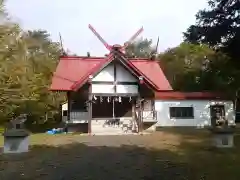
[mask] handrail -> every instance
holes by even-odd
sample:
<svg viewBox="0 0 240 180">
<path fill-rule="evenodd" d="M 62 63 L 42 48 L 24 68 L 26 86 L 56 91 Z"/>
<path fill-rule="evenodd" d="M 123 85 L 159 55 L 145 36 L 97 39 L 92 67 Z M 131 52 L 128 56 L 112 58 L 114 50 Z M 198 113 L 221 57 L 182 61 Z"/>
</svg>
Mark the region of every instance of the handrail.
<svg viewBox="0 0 240 180">
<path fill-rule="evenodd" d="M 156 120 L 157 118 L 157 111 L 153 110 L 148 110 L 150 111 L 143 111 L 144 114 L 144 112 L 148 112 L 150 113 L 146 115 L 148 116 L 144 116 L 143 114 L 143 119 L 151 119 Z"/>
</svg>

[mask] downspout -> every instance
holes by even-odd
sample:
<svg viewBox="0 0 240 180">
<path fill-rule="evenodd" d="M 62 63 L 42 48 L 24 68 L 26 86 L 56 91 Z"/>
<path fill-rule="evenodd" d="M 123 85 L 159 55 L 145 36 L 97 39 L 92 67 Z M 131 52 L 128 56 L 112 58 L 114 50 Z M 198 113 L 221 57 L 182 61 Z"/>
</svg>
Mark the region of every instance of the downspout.
<svg viewBox="0 0 240 180">
<path fill-rule="evenodd" d="M 235 107 L 234 108 L 236 113 L 237 108 L 236 110 L 238 96 L 238 93 L 240 89 L 239 87 L 236 91 L 235 96 L 235 101 L 234 105 Z"/>
<path fill-rule="evenodd" d="M 235 122 L 236 120 L 237 110 L 238 96 L 238 94 L 240 89 L 239 87 L 236 91 L 235 96 L 235 100 L 234 104 L 235 108 L 234 106 L 235 116 Z"/>
</svg>

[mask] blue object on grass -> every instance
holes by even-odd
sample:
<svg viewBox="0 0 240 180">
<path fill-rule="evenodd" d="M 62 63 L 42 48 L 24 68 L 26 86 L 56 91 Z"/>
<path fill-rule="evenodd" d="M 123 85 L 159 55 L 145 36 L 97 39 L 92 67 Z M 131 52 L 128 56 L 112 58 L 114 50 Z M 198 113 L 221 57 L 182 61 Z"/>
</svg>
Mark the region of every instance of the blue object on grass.
<svg viewBox="0 0 240 180">
<path fill-rule="evenodd" d="M 55 133 L 51 130 L 50 130 L 45 133 L 49 134 L 53 134 Z"/>
<path fill-rule="evenodd" d="M 61 129 L 53 129 L 48 131 L 45 133 L 53 135 L 54 134 L 58 134 L 63 133 L 63 130 Z"/>
</svg>

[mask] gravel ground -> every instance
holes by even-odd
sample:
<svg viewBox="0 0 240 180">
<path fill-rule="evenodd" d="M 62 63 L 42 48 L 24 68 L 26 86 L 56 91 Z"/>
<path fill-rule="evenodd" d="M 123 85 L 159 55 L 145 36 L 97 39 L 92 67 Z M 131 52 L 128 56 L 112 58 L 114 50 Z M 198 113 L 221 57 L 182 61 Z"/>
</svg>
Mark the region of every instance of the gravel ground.
<svg viewBox="0 0 240 180">
<path fill-rule="evenodd" d="M 76 179 L 111 180 L 116 180 L 120 179 L 129 180 L 136 180 L 141 179 L 148 180 L 152 179 L 157 180 L 174 180 L 193 179 L 190 165 L 176 161 L 174 162 L 169 160 L 168 157 L 173 157 L 177 159 L 176 147 L 180 144 L 177 136 L 164 136 L 164 134 L 148 135 L 140 136 L 136 135 L 116 136 L 82 136 L 78 135 L 66 136 L 54 136 L 41 140 L 41 143 L 32 143 L 31 152 L 19 155 L 0 155 L 0 180 L 18 180 L 23 179 L 40 180 L 72 180 Z"/>
</svg>

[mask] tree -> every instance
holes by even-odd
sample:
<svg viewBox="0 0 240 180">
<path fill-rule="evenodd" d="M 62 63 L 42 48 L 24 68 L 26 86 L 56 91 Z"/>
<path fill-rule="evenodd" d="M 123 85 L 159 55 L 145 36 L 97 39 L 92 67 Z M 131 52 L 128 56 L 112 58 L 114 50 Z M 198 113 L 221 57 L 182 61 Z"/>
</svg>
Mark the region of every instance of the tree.
<svg viewBox="0 0 240 180">
<path fill-rule="evenodd" d="M 152 45 L 152 40 L 144 39 L 140 39 L 127 46 L 126 51 L 127 58 L 128 57 L 136 57 L 145 58 L 149 58 L 151 54 L 155 49 Z"/>
<path fill-rule="evenodd" d="M 183 91 L 217 91 L 221 90 L 226 87 L 226 84 L 229 84 L 228 80 L 228 76 L 223 72 L 219 72 L 218 69 L 221 66 L 225 66 L 226 61 L 227 57 L 220 53 L 215 52 L 214 50 L 210 48 L 206 45 L 196 45 L 188 43 L 183 43 L 178 46 L 174 48 L 169 49 L 165 52 L 159 55 L 160 64 L 164 72 L 171 84 L 174 90 Z"/>
<path fill-rule="evenodd" d="M 49 38 L 49 34 L 43 30 L 25 31 L 21 29 L 17 23 L 10 21 L 5 12 L 1 14 L 4 20 L 0 24 L 0 73 L 0 117 L 0 124 L 21 113 L 26 113 L 32 117 L 31 120 L 36 122 L 45 121 L 44 116 L 48 113 L 49 120 L 57 113 L 60 104 L 65 98 L 63 94 L 59 93 L 51 93 L 48 89 L 50 85 L 52 74 L 54 71 L 58 62 L 58 58 L 60 54 L 60 48 L 58 43 L 54 42 Z"/>
<path fill-rule="evenodd" d="M 201 44 L 202 45 L 187 43 L 181 43 L 180 45 L 174 48 L 169 49 L 163 53 L 160 54 L 157 59 L 159 60 L 160 65 L 171 84 L 174 90 L 185 91 L 216 91 L 223 90 L 228 91 L 228 87 L 231 83 L 231 76 L 232 74 L 225 70 L 219 72 L 219 68 L 224 69 L 227 65 L 228 57 L 220 52 L 216 52 L 211 48 L 207 45 Z M 126 52 L 128 56 L 133 57 L 140 57 L 149 58 L 151 53 L 155 49 L 152 45 L 150 40 L 144 39 L 140 39 L 129 46 Z"/>
<path fill-rule="evenodd" d="M 215 64 L 212 66 L 219 69 L 215 69 L 224 80 L 222 84 L 226 83 L 224 88 L 232 92 L 239 90 L 240 78 L 240 60 L 239 62 L 240 53 L 239 49 L 240 45 L 240 8 L 240 0 L 209 0 L 208 2 L 209 6 L 209 9 L 205 9 L 198 12 L 196 16 L 197 21 L 195 25 L 191 25 L 188 29 L 184 34 L 186 42 L 201 44 L 203 43 L 207 44 L 215 50 L 219 52 L 227 55 L 226 61 L 222 65 L 218 64 Z"/>
<path fill-rule="evenodd" d="M 192 43 L 206 43 L 215 48 L 220 49 L 227 53 L 234 61 L 236 59 L 236 64 L 240 65 L 240 64 L 237 60 L 240 56 L 240 50 L 239 52 L 240 42 L 240 0 L 209 0 L 208 3 L 211 10 L 202 10 L 197 13 L 196 17 L 197 21 L 196 25 L 193 25 L 189 27 L 185 34 L 184 32 L 185 40 Z"/>
</svg>

